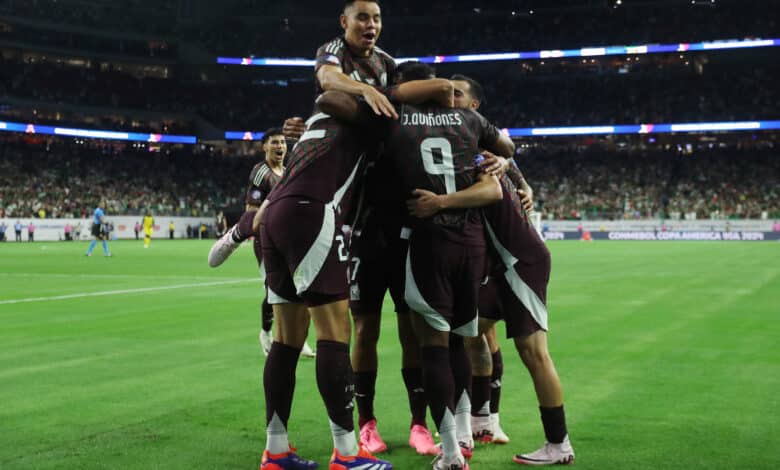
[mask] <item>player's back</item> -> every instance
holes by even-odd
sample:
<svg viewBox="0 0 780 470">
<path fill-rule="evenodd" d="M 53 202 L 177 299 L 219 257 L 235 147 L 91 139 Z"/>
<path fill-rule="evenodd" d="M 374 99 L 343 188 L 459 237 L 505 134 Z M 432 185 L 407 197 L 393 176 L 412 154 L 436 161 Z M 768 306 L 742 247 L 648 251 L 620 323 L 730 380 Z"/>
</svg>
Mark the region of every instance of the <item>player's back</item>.
<svg viewBox="0 0 780 470">
<path fill-rule="evenodd" d="M 143 225 L 144 229 L 148 229 L 147 230 L 152 228 L 154 224 L 154 218 L 151 216 L 144 216 L 143 221 Z"/>
<path fill-rule="evenodd" d="M 446 108 L 434 105 L 404 105 L 399 105 L 399 121 L 392 121 L 386 140 L 386 152 L 392 159 L 405 193 L 409 195 L 415 189 L 423 189 L 439 194 L 448 194 L 468 188 L 476 182 L 478 174 L 474 159 L 486 142 L 495 142 L 499 131 L 475 111 Z M 454 234 L 466 241 L 483 241 L 481 218 L 478 209 L 453 209 L 440 212 L 430 219 L 417 222 L 413 225 Z"/>
<path fill-rule="evenodd" d="M 501 202 L 483 208 L 486 227 L 491 244 L 497 249 L 499 255 L 509 256 L 531 265 L 541 259 L 549 256 L 546 246 L 531 222 L 522 205 L 521 199 L 517 193 L 517 187 L 507 175 L 503 175 L 500 179 L 503 194 Z"/>
<path fill-rule="evenodd" d="M 375 146 L 378 139 L 374 134 L 340 122 L 324 113 L 317 113 L 308 120 L 306 130 L 292 150 L 289 162 L 281 179 L 269 198 L 271 203 L 280 199 L 292 196 L 308 198 L 324 203 L 334 202 L 340 215 L 347 214 L 351 209 L 353 185 L 357 177 L 362 174 L 367 152 Z"/>
</svg>

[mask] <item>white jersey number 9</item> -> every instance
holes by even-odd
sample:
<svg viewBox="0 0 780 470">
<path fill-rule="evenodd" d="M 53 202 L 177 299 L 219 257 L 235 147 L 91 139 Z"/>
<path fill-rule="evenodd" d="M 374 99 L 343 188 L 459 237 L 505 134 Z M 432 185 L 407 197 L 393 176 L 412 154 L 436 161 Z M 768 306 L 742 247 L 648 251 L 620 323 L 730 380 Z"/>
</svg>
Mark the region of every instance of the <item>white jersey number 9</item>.
<svg viewBox="0 0 780 470">
<path fill-rule="evenodd" d="M 446 138 L 433 137 L 427 138 L 421 143 L 421 151 L 424 167 L 427 173 L 431 175 L 441 175 L 444 177 L 446 193 L 450 194 L 457 191 L 455 174 L 454 161 L 450 142 Z M 437 152 L 441 158 L 441 163 L 436 163 L 434 156 Z"/>
</svg>

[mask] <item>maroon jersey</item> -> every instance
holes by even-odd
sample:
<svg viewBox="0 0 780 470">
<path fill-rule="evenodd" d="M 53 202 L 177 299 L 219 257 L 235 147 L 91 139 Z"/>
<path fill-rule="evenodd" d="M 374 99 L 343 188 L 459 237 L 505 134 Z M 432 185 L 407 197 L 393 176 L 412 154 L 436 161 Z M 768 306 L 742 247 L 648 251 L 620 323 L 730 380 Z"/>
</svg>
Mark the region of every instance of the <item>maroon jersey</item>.
<svg viewBox="0 0 780 470">
<path fill-rule="evenodd" d="M 430 105 L 404 105 L 398 105 L 400 120 L 387 120 L 389 128 L 386 138 L 386 153 L 392 160 L 405 194 L 409 194 L 416 188 L 424 189 L 438 194 L 447 194 L 468 188 L 476 182 L 478 173 L 474 160 L 481 148 L 491 147 L 499 138 L 499 130 L 478 113 L 467 109 L 453 109 Z M 414 221 L 414 226 L 440 231 L 458 241 L 471 244 L 484 244 L 484 239 L 480 213 L 478 209 L 453 209 L 440 212 L 430 219 Z"/>
<path fill-rule="evenodd" d="M 506 269 L 511 259 L 518 260 L 528 265 L 535 264 L 541 259 L 549 256 L 545 245 L 522 206 L 521 198 L 517 195 L 517 186 L 513 181 L 521 182 L 522 176 L 513 164 L 508 173 L 501 176 L 500 181 L 503 191 L 503 197 L 501 202 L 483 208 L 487 231 L 500 260 L 494 267 L 499 271 Z"/>
<path fill-rule="evenodd" d="M 334 203 L 338 214 L 343 218 L 352 210 L 352 191 L 354 183 L 363 174 L 367 149 L 371 149 L 379 139 L 374 133 L 357 127 L 344 124 L 323 113 L 317 113 L 307 121 L 306 130 L 292 150 L 287 167 L 280 181 L 269 198 L 270 203 L 291 196 L 302 197 L 321 202 L 325 204 Z"/>
<path fill-rule="evenodd" d="M 319 48 L 316 55 L 316 72 L 324 65 L 340 66 L 344 74 L 355 80 L 375 87 L 383 91 L 394 84 L 396 65 L 394 59 L 380 48 L 375 47 L 369 56 L 365 57 L 358 56 L 352 53 L 343 37 L 338 37 Z M 317 95 L 324 93 L 318 79 L 316 80 Z"/>
<path fill-rule="evenodd" d="M 249 184 L 246 196 L 246 203 L 259 206 L 267 197 L 280 180 L 282 176 L 276 174 L 268 165 L 265 161 L 254 166 L 249 177 Z"/>
</svg>

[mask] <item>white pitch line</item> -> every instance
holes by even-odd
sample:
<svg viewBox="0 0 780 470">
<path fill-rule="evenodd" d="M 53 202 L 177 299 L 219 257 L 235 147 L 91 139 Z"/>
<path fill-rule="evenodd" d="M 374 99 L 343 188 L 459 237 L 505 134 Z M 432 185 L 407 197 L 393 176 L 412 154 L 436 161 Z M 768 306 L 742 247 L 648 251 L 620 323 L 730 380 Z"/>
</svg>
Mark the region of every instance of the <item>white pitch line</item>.
<svg viewBox="0 0 780 470">
<path fill-rule="evenodd" d="M 224 281 L 205 283 L 186 284 L 166 286 L 143 288 L 117 290 L 97 292 L 72 294 L 47 297 L 39 297 L 18 299 L 6 300 L 0 301 L 0 305 L 48 301 L 64 300 L 77 298 L 92 297 L 138 293 L 199 287 L 208 287 L 232 284 L 255 282 L 261 281 L 259 279 L 245 279 L 241 280 Z"/>
</svg>

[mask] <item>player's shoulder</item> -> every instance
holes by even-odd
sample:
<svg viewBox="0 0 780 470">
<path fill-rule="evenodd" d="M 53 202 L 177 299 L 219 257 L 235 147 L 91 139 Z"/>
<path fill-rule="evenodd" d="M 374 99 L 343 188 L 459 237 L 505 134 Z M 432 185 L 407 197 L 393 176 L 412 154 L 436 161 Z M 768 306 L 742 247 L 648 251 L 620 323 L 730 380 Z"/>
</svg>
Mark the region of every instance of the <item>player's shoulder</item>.
<svg viewBox="0 0 780 470">
<path fill-rule="evenodd" d="M 346 46 L 344 40 L 342 36 L 338 36 L 322 45 L 318 48 L 318 55 L 322 55 L 327 54 L 336 56 L 343 52 Z"/>
<path fill-rule="evenodd" d="M 377 46 L 375 46 L 373 52 L 382 59 L 387 62 L 391 62 L 394 64 L 396 63 L 395 59 L 391 55 L 381 48 Z"/>
</svg>

